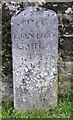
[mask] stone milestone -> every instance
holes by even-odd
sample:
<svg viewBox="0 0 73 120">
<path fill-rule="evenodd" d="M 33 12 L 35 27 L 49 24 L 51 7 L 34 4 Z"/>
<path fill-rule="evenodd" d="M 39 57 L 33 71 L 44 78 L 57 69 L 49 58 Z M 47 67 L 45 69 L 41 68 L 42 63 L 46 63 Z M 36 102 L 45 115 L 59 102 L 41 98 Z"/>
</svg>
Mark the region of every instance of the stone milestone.
<svg viewBox="0 0 73 120">
<path fill-rule="evenodd" d="M 13 16 L 11 20 L 11 29 L 12 43 L 12 47 L 13 67 L 13 74 L 14 94 L 14 105 L 16 109 L 26 111 L 30 111 L 34 109 L 43 109 L 50 108 L 54 107 L 57 103 L 57 78 L 58 74 L 57 69 L 58 47 L 58 19 L 55 12 L 51 10 L 45 10 L 44 8 L 38 7 L 34 7 L 30 6 L 32 7 L 27 7 L 27 8 L 17 15 Z"/>
</svg>

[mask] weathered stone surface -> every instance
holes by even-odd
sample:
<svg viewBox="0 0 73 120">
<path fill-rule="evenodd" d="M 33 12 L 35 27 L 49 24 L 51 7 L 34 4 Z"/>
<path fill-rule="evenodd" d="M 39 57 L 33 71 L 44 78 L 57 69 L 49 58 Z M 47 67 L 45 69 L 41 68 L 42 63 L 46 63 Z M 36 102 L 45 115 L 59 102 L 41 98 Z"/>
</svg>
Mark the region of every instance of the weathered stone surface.
<svg viewBox="0 0 73 120">
<path fill-rule="evenodd" d="M 47 12 L 45 9 L 37 7 L 27 7 L 26 9 L 16 16 L 13 16 L 11 20 L 12 30 L 11 35 L 12 33 L 12 46 L 13 66 L 13 71 L 14 91 L 14 100 L 15 108 L 20 110 L 29 111 L 35 108 L 47 108 L 54 107 L 57 103 L 57 68 L 58 48 L 58 22 L 57 17 L 55 12 L 51 10 L 47 10 Z"/>
</svg>

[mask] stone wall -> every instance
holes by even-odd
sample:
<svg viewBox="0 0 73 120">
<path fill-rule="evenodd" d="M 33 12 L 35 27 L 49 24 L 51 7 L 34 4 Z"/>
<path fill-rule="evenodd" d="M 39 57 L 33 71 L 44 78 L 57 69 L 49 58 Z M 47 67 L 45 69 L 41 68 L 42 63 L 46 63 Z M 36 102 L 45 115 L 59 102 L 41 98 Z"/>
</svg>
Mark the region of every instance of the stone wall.
<svg viewBox="0 0 73 120">
<path fill-rule="evenodd" d="M 59 33 L 59 47 L 58 45 L 59 52 L 58 69 L 58 73 L 59 73 L 58 77 L 59 85 L 59 92 L 64 93 L 72 90 L 73 88 L 73 74 L 72 76 L 73 70 L 73 51 L 72 53 L 73 47 L 73 32 L 72 34 L 73 28 L 73 13 L 72 8 L 73 10 L 72 1 L 71 3 L 67 2 L 69 3 L 47 3 L 42 6 L 43 7 L 45 7 L 47 9 L 51 9 L 55 11 L 57 13 L 59 21 L 58 25 Z M 9 10 L 7 6 L 4 4 L 3 4 L 2 21 L 2 41 L 3 41 L 2 45 L 3 49 L 2 61 L 3 69 L 3 77 L 2 81 L 3 83 L 2 88 L 2 92 L 3 100 L 10 99 L 14 98 L 13 97 L 13 87 L 12 70 L 12 57 L 11 44 L 10 23 L 11 15 L 12 17 L 14 13 L 15 15 L 15 11 L 16 9 L 12 11 L 13 10 Z M 22 11 L 25 4 L 21 3 L 20 2 L 20 7 L 17 9 L 21 12 Z M 18 7 L 18 6 L 19 5 L 15 6 Z M 17 14 L 20 12 L 16 11 L 18 12 Z"/>
<path fill-rule="evenodd" d="M 59 25 L 59 30 L 60 34 L 59 41 L 59 70 L 58 68 L 59 72 L 59 89 L 61 93 L 65 92 L 64 93 L 69 91 L 72 90 L 73 86 L 73 81 L 72 83 L 73 79 L 72 75 L 73 71 L 72 73 L 73 69 L 72 67 L 73 65 L 73 61 L 72 63 L 73 59 L 73 11 L 71 12 L 69 12 L 70 7 L 73 8 L 73 6 L 69 6 L 65 11 L 64 13 L 58 14 L 60 22 Z M 62 16 L 62 20 L 61 18 Z"/>
</svg>

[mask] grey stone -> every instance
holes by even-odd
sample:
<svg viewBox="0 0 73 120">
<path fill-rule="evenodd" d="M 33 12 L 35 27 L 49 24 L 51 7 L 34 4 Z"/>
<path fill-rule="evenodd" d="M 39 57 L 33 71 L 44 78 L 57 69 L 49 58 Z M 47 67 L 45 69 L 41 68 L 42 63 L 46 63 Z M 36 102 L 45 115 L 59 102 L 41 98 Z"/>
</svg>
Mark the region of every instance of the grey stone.
<svg viewBox="0 0 73 120">
<path fill-rule="evenodd" d="M 58 74 L 57 69 L 58 47 L 58 20 L 55 12 L 51 10 L 46 10 L 42 8 L 38 7 L 34 7 L 30 6 L 32 7 L 28 7 L 18 15 L 12 17 L 11 22 L 12 46 L 13 67 L 13 71 L 14 91 L 14 104 L 15 108 L 20 110 L 27 111 L 34 110 L 32 109 L 50 108 L 54 107 L 57 103 L 57 78 Z"/>
</svg>

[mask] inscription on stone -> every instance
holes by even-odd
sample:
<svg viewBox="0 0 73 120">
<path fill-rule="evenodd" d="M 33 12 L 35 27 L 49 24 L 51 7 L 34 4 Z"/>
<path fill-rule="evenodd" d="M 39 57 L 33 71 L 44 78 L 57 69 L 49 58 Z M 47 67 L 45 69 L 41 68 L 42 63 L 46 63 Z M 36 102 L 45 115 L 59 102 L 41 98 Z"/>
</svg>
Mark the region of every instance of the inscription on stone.
<svg viewBox="0 0 73 120">
<path fill-rule="evenodd" d="M 12 47 L 13 67 L 13 71 L 14 91 L 14 104 L 15 108 L 21 110 L 25 111 L 29 111 L 33 109 L 50 108 L 54 107 L 57 103 L 57 68 L 58 48 L 58 20 L 55 12 L 51 10 L 46 10 L 42 8 L 38 7 L 27 7 L 26 9 L 16 16 L 13 16 L 11 20 L 11 25 L 12 43 Z"/>
</svg>

